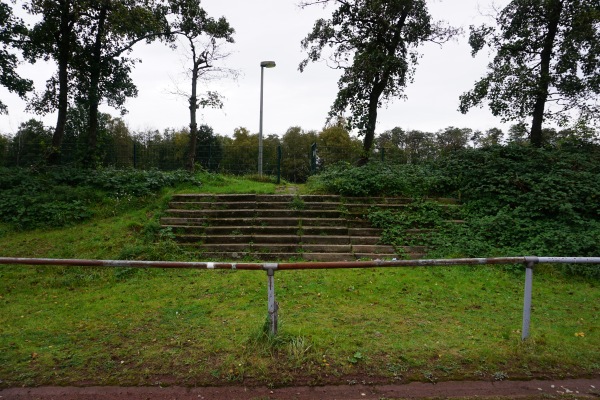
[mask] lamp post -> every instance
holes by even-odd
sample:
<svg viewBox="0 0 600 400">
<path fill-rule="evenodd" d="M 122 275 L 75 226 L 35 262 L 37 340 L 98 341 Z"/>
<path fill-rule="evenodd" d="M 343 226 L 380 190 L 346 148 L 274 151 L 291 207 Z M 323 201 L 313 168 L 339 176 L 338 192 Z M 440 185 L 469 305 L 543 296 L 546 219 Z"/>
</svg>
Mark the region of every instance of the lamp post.
<svg viewBox="0 0 600 400">
<path fill-rule="evenodd" d="M 260 111 L 259 134 L 259 143 L 258 166 L 258 173 L 262 178 L 263 172 L 263 111 L 263 92 L 264 72 L 264 68 L 272 68 L 276 66 L 275 61 L 263 61 L 260 63 L 261 71 L 261 75 L 260 98 Z"/>
</svg>

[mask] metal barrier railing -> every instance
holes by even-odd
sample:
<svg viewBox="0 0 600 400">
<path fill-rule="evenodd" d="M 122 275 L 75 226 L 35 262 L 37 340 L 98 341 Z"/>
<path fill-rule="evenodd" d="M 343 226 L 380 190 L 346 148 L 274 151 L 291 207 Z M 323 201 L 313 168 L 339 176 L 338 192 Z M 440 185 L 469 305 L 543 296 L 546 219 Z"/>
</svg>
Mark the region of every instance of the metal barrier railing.
<svg viewBox="0 0 600 400">
<path fill-rule="evenodd" d="M 242 270 L 262 270 L 267 272 L 268 286 L 268 316 L 270 333 L 276 335 L 278 328 L 278 305 L 276 301 L 274 275 L 277 270 L 346 269 L 404 267 L 429 266 L 456 266 L 479 265 L 514 264 L 521 263 L 525 265 L 525 280 L 522 325 L 522 341 L 529 337 L 530 327 L 533 281 L 533 271 L 536 264 L 600 264 L 600 257 L 545 257 L 525 256 L 523 257 L 475 258 L 398 260 L 387 261 L 325 262 L 263 263 L 200 262 L 145 261 L 133 260 L 108 260 L 74 259 L 24 258 L 0 257 L 0 264 L 96 267 L 106 267 L 188 269 L 219 269 Z"/>
</svg>

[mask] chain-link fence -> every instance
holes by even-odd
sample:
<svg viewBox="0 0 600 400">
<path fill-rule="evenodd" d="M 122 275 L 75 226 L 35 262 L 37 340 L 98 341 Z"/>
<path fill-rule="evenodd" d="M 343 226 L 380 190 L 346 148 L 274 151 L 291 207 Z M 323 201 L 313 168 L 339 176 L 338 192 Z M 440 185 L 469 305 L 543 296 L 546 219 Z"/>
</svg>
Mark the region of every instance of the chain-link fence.
<svg viewBox="0 0 600 400">
<path fill-rule="evenodd" d="M 190 160 L 187 142 L 179 143 L 174 140 L 139 140 L 128 138 L 100 143 L 91 161 L 85 143 L 69 142 L 63 144 L 60 150 L 59 164 L 76 168 L 103 167 L 172 170 L 188 168 Z M 295 147 L 276 141 L 266 141 L 263 146 L 263 174 L 270 176 L 278 176 L 290 182 L 305 182 L 310 175 L 317 173 L 328 166 L 341 162 L 355 164 L 362 155 L 362 149 L 358 146 L 347 147 L 339 146 L 300 145 Z M 219 141 L 215 140 L 211 143 L 198 145 L 194 157 L 195 166 L 211 172 L 236 175 L 249 175 L 258 173 L 258 145 L 240 145 L 231 140 Z M 0 166 L 9 167 L 34 167 L 44 165 L 51 149 L 49 141 L 13 141 L 0 144 Z M 370 159 L 396 163 L 406 162 L 404 155 L 390 149 L 374 149 Z"/>
</svg>

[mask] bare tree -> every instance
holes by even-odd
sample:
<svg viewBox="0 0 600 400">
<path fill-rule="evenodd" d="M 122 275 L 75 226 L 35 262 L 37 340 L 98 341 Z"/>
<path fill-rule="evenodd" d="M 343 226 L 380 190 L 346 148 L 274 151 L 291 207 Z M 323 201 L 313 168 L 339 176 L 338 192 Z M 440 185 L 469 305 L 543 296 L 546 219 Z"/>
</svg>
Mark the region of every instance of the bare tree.
<svg viewBox="0 0 600 400">
<path fill-rule="evenodd" d="M 197 0 L 170 0 L 171 11 L 175 19 L 172 23 L 172 34 L 182 36 L 188 51 L 188 61 L 191 65 L 187 71 L 191 80 L 191 91 L 184 95 L 188 98 L 190 115 L 190 130 L 189 151 L 187 163 L 190 171 L 194 171 L 196 149 L 198 132 L 197 111 L 200 107 L 222 108 L 223 104 L 221 95 L 213 91 L 208 91 L 201 95 L 198 92 L 198 85 L 200 81 L 208 81 L 237 75 L 236 71 L 215 65 L 219 62 L 228 57 L 229 53 L 223 51 L 223 45 L 234 42 L 233 35 L 235 31 L 224 17 L 217 19 L 208 16 Z"/>
</svg>

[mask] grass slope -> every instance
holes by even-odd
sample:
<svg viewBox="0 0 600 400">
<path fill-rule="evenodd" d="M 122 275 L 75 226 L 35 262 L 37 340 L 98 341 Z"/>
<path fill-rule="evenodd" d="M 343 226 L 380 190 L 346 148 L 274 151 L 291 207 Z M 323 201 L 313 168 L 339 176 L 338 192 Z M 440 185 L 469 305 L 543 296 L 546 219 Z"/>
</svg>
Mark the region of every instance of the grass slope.
<svg viewBox="0 0 600 400">
<path fill-rule="evenodd" d="M 356 270 L 294 271 L 276 272 L 276 291 L 280 308 L 280 336 L 271 337 L 262 331 L 266 313 L 266 274 L 255 272 L 67 268 L 0 266 L 0 386 L 43 385 L 154 385 L 158 384 L 209 385 L 238 382 L 274 385 L 359 381 L 391 381 L 469 379 L 499 380 L 508 378 L 589 376 L 600 374 L 600 289 L 597 282 L 543 271 L 534 277 L 534 302 L 531 339 L 522 344 L 520 338 L 523 274 L 491 267 L 425 268 Z M 103 213 L 90 221 L 66 228 L 4 233 L 0 238 L 0 256 L 68 257 L 115 259 L 188 259 L 156 223 L 171 191 L 135 204 L 135 208 Z M 275 185 L 208 175 L 201 191 L 218 192 L 244 191 L 273 193 Z M 178 191 L 188 192 L 195 189 L 185 186 Z"/>
</svg>

